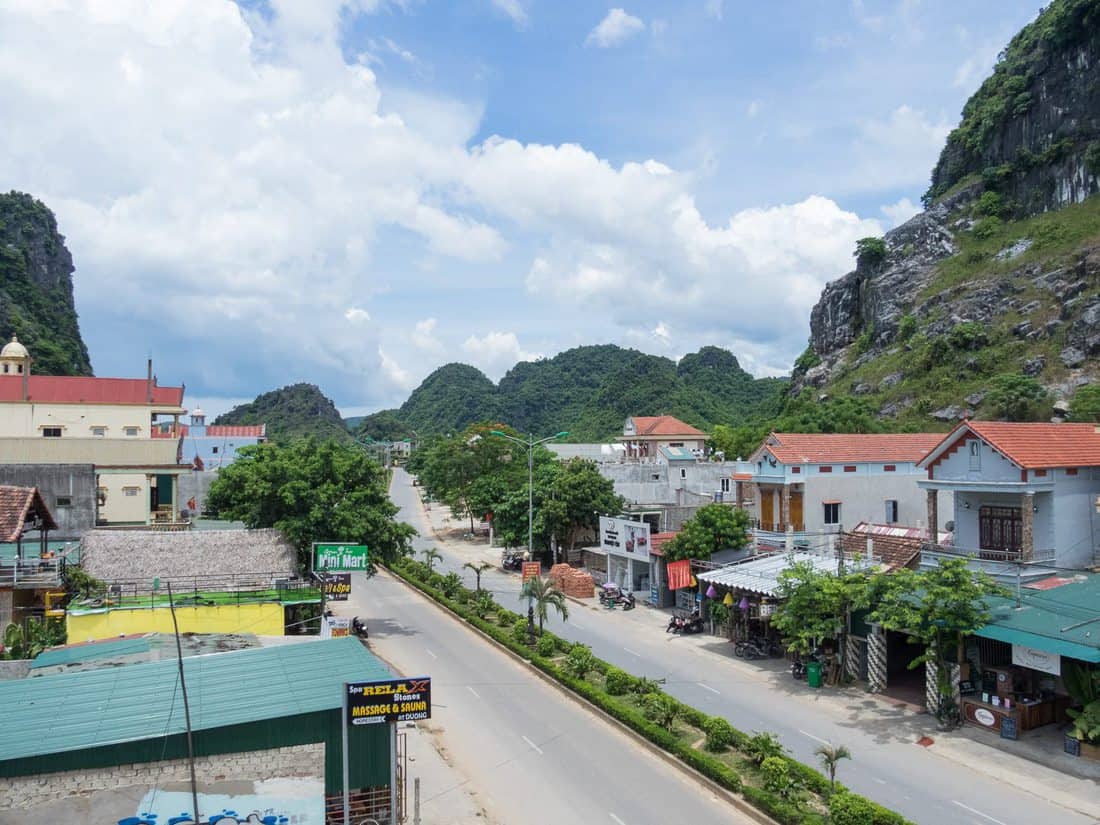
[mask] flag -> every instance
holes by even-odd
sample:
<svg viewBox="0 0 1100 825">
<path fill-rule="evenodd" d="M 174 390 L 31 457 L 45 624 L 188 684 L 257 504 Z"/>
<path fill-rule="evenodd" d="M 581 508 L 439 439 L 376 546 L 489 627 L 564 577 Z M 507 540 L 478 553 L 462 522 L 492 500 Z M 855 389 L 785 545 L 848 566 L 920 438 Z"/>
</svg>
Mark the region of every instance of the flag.
<svg viewBox="0 0 1100 825">
<path fill-rule="evenodd" d="M 667 566 L 669 587 L 670 590 L 675 590 L 690 586 L 692 578 L 690 568 L 690 559 L 686 559 L 678 561 L 669 562 Z"/>
<path fill-rule="evenodd" d="M 193 511 L 197 509 L 197 505 L 196 500 L 194 496 L 192 496 L 187 503 L 188 508 Z"/>
</svg>

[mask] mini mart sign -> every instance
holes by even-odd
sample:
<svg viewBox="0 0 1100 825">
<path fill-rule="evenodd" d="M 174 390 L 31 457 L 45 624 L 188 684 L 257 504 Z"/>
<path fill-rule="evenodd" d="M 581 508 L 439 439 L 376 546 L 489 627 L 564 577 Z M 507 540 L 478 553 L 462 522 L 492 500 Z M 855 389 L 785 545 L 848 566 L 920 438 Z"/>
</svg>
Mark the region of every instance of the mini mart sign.
<svg viewBox="0 0 1100 825">
<path fill-rule="evenodd" d="M 333 543 L 314 543 L 314 571 L 344 572 L 362 572 L 368 570 L 368 549 L 366 545 L 339 544 Z"/>
</svg>

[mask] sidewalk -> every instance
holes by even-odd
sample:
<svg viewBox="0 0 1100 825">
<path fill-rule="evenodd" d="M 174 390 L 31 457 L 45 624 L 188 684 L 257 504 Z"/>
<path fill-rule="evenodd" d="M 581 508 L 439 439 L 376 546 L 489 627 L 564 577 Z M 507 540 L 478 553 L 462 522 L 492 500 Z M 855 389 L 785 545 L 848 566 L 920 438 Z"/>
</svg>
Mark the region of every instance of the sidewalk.
<svg viewBox="0 0 1100 825">
<path fill-rule="evenodd" d="M 738 678 L 767 683 L 776 694 L 788 696 L 793 700 L 827 706 L 831 712 L 854 720 L 867 729 L 885 728 L 902 729 L 914 744 L 926 736 L 933 742 L 927 746 L 929 752 L 1031 793 L 1037 797 L 1095 817 L 1100 809 L 1100 763 L 1069 757 L 1046 743 L 1000 740 L 966 726 L 950 733 L 939 731 L 934 720 L 921 709 L 896 699 L 870 694 L 857 687 L 813 689 L 791 678 L 788 662 L 778 659 L 748 662 L 733 657 L 732 646 L 726 640 L 707 634 L 678 637 L 678 643 L 692 647 L 698 654 L 710 660 L 708 667 L 731 669 Z M 452 520 L 446 508 L 436 504 L 425 513 L 436 539 L 464 561 L 488 561 L 499 567 L 500 549 L 489 547 L 487 539 L 463 539 L 467 527 L 459 520 Z M 594 598 L 589 600 L 570 598 L 575 604 L 609 622 L 623 624 L 625 633 L 643 633 L 651 638 L 664 636 L 670 613 L 640 603 L 634 611 L 607 610 Z"/>
</svg>

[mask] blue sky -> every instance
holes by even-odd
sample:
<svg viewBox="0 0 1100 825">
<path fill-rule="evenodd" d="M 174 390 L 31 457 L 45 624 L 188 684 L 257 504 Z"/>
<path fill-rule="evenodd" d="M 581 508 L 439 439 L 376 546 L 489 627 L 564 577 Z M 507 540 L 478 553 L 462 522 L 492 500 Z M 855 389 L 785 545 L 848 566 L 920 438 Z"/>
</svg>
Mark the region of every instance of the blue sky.
<svg viewBox="0 0 1100 825">
<path fill-rule="evenodd" d="M 75 258 L 78 309 L 97 375 L 139 375 L 149 354 L 163 383 L 187 383 L 189 400 L 215 412 L 290 381 L 315 381 L 348 415 L 397 404 L 434 368 L 453 359 L 476 364 L 495 380 L 518 359 L 548 356 L 577 344 L 613 342 L 676 358 L 707 343 L 729 347 L 757 375 L 783 373 L 806 343 L 809 310 L 824 284 L 848 270 L 855 239 L 887 230 L 913 214 L 945 136 L 1009 38 L 1039 10 L 1036 2 L 942 0 L 634 3 L 550 2 L 543 0 L 312 0 L 111 2 L 12 0 L 0 7 L 1 186 L 32 192 L 53 208 Z"/>
</svg>

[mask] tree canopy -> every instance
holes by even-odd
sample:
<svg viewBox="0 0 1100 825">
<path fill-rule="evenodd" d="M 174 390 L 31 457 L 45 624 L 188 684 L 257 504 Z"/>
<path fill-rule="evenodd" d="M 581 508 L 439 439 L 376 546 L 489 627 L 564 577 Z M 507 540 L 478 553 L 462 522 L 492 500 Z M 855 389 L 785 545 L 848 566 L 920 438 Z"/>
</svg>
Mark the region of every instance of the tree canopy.
<svg viewBox="0 0 1100 825">
<path fill-rule="evenodd" d="M 746 511 L 721 504 L 710 504 L 702 507 L 683 525 L 681 531 L 662 548 L 667 560 L 672 561 L 687 559 L 708 559 L 715 552 L 744 546 L 748 542 L 749 517 Z"/>
</svg>

